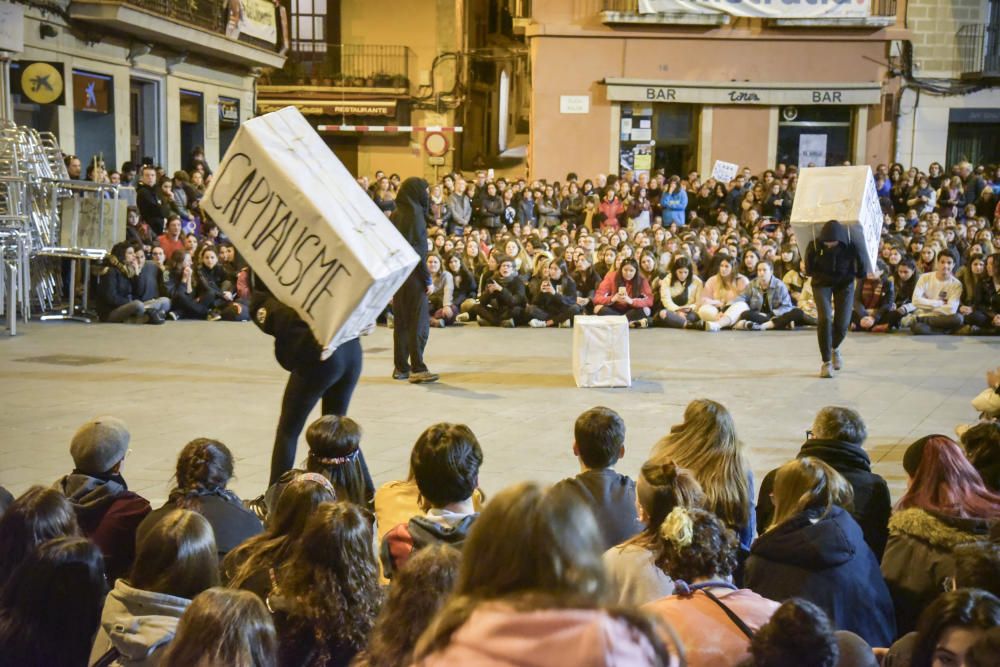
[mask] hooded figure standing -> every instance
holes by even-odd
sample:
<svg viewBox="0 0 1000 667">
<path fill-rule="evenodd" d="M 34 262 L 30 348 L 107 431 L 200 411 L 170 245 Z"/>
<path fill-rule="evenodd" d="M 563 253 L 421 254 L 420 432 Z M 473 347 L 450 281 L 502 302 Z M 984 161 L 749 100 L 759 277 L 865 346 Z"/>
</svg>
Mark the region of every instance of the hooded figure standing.
<svg viewBox="0 0 1000 667">
<path fill-rule="evenodd" d="M 438 381 L 439 376 L 428 371 L 423 359 L 423 354 L 429 335 L 428 295 L 432 288 L 431 277 L 426 264 L 428 250 L 425 214 L 429 205 L 428 184 L 423 178 L 411 177 L 402 182 L 396 198 L 397 207 L 390 218 L 398 231 L 410 244 L 420 259 L 412 272 L 395 294 L 392 301 L 394 320 L 394 369 L 392 377 L 398 380 L 408 380 L 412 383 L 426 383 Z"/>
<path fill-rule="evenodd" d="M 818 236 L 808 247 L 805 259 L 806 273 L 811 277 L 817 310 L 817 336 L 823 363 L 820 372 L 821 378 L 833 378 L 833 370 L 841 370 L 843 361 L 839 348 L 846 336 L 852 313 L 855 285 L 855 280 L 867 276 L 859 232 L 857 241 L 853 240 L 847 227 L 835 220 L 829 220 L 823 227 Z"/>
</svg>

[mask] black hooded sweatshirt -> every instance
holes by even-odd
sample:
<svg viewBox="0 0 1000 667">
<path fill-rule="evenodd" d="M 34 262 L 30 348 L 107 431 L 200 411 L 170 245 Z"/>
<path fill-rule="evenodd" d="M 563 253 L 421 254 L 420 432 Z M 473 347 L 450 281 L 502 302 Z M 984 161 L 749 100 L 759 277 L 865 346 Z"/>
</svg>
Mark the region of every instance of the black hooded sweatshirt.
<svg viewBox="0 0 1000 667">
<path fill-rule="evenodd" d="M 817 238 L 808 246 L 805 259 L 806 272 L 812 279 L 813 287 L 826 287 L 841 288 L 851 283 L 857 278 L 863 278 L 867 275 L 861 242 L 861 232 L 852 235 L 846 227 L 837 221 L 833 220 L 826 222 Z M 837 245 L 828 247 L 824 244 L 828 241 L 836 241 Z"/>
<path fill-rule="evenodd" d="M 402 182 L 396 197 L 397 206 L 390 218 L 396 228 L 411 246 L 420 258 L 411 276 L 419 279 L 423 285 L 431 285 L 431 277 L 426 265 L 428 249 L 427 244 L 427 233 L 426 212 L 429 206 L 428 184 L 425 180 L 417 177 L 409 177 Z"/>
</svg>

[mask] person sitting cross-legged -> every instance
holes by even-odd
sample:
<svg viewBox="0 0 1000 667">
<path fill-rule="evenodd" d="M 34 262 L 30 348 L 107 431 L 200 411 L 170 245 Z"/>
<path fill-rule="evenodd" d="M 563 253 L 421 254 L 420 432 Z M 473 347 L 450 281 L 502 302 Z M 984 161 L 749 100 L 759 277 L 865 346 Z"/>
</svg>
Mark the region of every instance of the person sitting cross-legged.
<svg viewBox="0 0 1000 667">
<path fill-rule="evenodd" d="M 962 326 L 964 320 L 959 310 L 963 288 L 961 283 L 952 273 L 956 262 L 950 251 L 944 251 L 939 254 L 935 264 L 935 271 L 921 275 L 914 290 L 912 302 L 916 309 L 916 320 L 910 327 L 912 333 L 918 335 L 954 332 Z"/>
</svg>

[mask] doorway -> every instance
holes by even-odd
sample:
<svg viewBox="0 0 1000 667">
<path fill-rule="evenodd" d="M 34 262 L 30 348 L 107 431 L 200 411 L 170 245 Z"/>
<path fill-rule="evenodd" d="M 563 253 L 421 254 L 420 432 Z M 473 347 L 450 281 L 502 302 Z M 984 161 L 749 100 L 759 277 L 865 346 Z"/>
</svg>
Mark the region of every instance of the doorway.
<svg viewBox="0 0 1000 667">
<path fill-rule="evenodd" d="M 204 150 L 205 133 L 204 120 L 204 101 L 202 92 L 182 90 L 180 92 L 181 160 L 183 168 L 190 168 L 190 158 L 196 147 Z"/>
<path fill-rule="evenodd" d="M 130 81 L 130 159 L 136 167 L 144 163 L 160 164 L 159 142 L 160 124 L 158 83 L 132 77 Z"/>
</svg>

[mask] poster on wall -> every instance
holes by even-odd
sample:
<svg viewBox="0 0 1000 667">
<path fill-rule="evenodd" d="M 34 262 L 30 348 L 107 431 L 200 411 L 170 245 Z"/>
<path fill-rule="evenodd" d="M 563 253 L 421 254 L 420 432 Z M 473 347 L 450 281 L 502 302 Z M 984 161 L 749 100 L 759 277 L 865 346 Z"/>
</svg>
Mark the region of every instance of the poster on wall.
<svg viewBox="0 0 1000 667">
<path fill-rule="evenodd" d="M 634 161 L 634 170 L 637 174 L 643 172 L 648 173 L 652 168 L 653 161 L 652 146 L 648 144 L 637 146 L 633 148 Z"/>
<path fill-rule="evenodd" d="M 233 39 L 238 39 L 242 33 L 272 44 L 277 44 L 278 34 L 277 28 L 276 9 L 274 3 L 268 0 L 229 0 L 228 4 L 229 12 L 226 34 Z"/>
<path fill-rule="evenodd" d="M 711 177 L 720 182 L 727 184 L 733 180 L 739 170 L 738 164 L 716 160 L 712 169 Z"/>
<path fill-rule="evenodd" d="M 870 0 L 853 0 L 849 2 L 842 0 L 783 0 L 779 2 L 763 2 L 759 0 L 638 0 L 638 14 L 677 13 L 718 14 L 725 13 L 736 16 L 779 19 L 788 18 L 863 18 L 871 15 Z"/>
<path fill-rule="evenodd" d="M 800 168 L 807 167 L 826 167 L 827 143 L 828 136 L 825 134 L 801 134 L 799 140 L 799 146 L 798 165 Z"/>
</svg>

